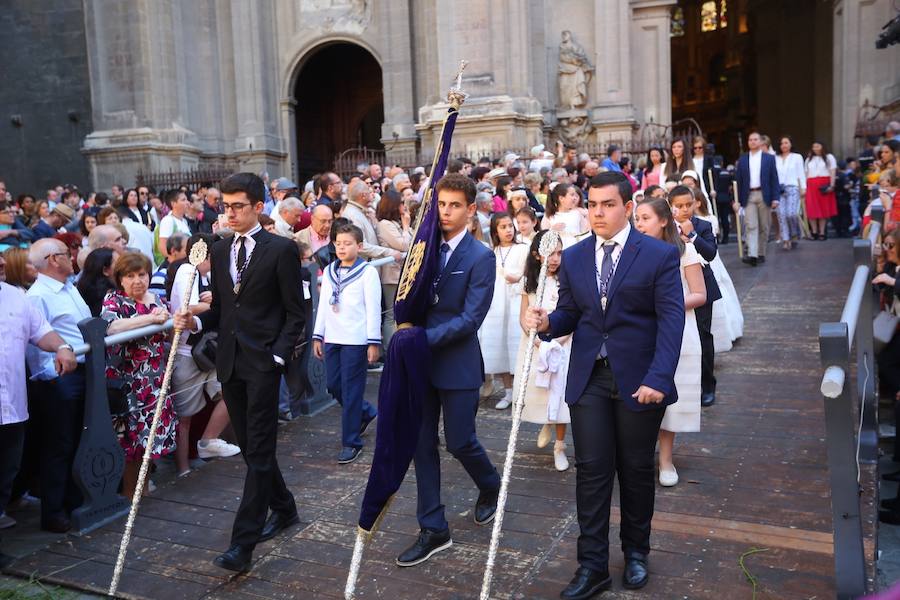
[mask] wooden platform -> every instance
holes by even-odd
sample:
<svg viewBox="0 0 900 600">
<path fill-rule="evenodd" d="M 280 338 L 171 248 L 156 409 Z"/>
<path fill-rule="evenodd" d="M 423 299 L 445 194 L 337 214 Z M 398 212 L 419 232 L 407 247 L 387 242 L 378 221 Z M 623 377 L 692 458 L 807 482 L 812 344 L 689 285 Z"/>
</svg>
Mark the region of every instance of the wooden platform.
<svg viewBox="0 0 900 600">
<path fill-rule="evenodd" d="M 718 401 L 703 413 L 703 433 L 680 435 L 676 442 L 676 461 L 682 481 L 675 488 L 658 490 L 653 528 L 650 583 L 641 593 L 623 592 L 620 583 L 622 560 L 616 527 L 611 531 L 614 592 L 603 597 L 750 599 L 753 590 L 738 562 L 743 554 L 757 547 L 766 550 L 745 558 L 746 569 L 759 581 L 758 598 L 828 598 L 834 596 L 830 506 L 825 452 L 817 336 L 818 322 L 837 319 L 852 273 L 850 241 L 807 242 L 789 255 L 770 245 L 770 259 L 756 270 L 738 263 L 733 244 L 722 249 L 744 303 L 745 337 L 731 352 L 717 357 Z M 257 548 L 252 572 L 233 578 L 209 563 L 227 545 L 234 511 L 238 504 L 244 470 L 241 458 L 214 461 L 185 479 L 163 485 L 142 504 L 120 589 L 124 597 L 156 599 L 341 598 L 354 537 L 355 523 L 372 453 L 355 465 L 337 466 L 340 414 L 335 407 L 313 418 L 297 420 L 280 429 L 279 457 L 288 486 L 296 494 L 302 525 Z M 519 443 L 493 598 L 555 599 L 576 568 L 575 472 L 554 472 L 551 452 L 535 448 L 536 426 L 526 425 Z M 360 580 L 360 598 L 475 599 L 480 588 L 490 529 L 474 526 L 471 515 L 477 492 L 457 462 L 444 453 L 444 499 L 453 534 L 454 548 L 419 568 L 397 569 L 393 559 L 416 537 L 414 472 L 410 472 L 381 530 L 367 550 Z M 16 562 L 11 572 L 95 592 L 106 591 L 123 525 L 122 521 L 80 538 L 68 537 Z M 497 465 L 502 464 L 511 413 L 484 404 L 478 418 L 479 435 Z"/>
</svg>

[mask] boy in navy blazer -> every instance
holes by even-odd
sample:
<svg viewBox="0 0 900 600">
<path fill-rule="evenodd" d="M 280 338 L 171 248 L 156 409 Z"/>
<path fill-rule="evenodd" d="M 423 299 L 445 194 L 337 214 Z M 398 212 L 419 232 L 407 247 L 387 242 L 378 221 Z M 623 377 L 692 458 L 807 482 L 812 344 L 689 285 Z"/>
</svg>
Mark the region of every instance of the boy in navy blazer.
<svg viewBox="0 0 900 600">
<path fill-rule="evenodd" d="M 485 525 L 494 519 L 501 478 L 477 438 L 475 429 L 480 387 L 484 380 L 484 370 L 477 332 L 489 309 L 494 291 L 495 255 L 467 232 L 468 220 L 474 216 L 476 190 L 473 180 L 455 172 L 441 178 L 434 190 L 442 233 L 439 271 L 433 283 L 433 304 L 426 318 L 426 334 L 431 351 L 430 394 L 423 400 L 421 429 L 414 459 L 418 494 L 417 511 L 420 533 L 416 542 L 397 558 L 397 565 L 407 567 L 418 564 L 452 545 L 449 527 L 440 498 L 440 468 L 438 423 L 443 410 L 444 432 L 447 449 L 464 467 L 479 489 L 474 516 L 475 524 Z"/>
<path fill-rule="evenodd" d="M 574 333 L 565 399 L 570 405 L 577 472 L 576 495 L 580 533 L 577 545 L 579 569 L 560 597 L 567 600 L 587 599 L 611 586 L 609 571 L 609 514 L 614 477 L 619 476 L 621 517 L 620 538 L 625 560 L 623 585 L 631 590 L 643 587 L 648 582 L 647 561 L 655 492 L 655 446 L 666 405 L 677 402 L 674 376 L 680 353 L 685 317 L 678 248 L 640 233 L 630 225 L 632 188 L 627 178 L 620 173 L 604 172 L 591 179 L 588 197 L 588 214 L 593 234 L 564 251 L 559 276 L 559 301 L 552 315 L 539 308 L 528 308 L 525 324 L 552 338 Z"/>
</svg>

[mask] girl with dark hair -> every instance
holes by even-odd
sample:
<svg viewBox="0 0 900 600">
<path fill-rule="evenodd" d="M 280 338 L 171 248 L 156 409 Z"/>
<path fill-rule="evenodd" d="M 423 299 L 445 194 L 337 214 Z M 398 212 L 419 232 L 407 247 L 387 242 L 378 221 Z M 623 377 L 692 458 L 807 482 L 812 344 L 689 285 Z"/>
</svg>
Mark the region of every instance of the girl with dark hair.
<svg viewBox="0 0 900 600">
<path fill-rule="evenodd" d="M 531 208 L 526 206 L 518 211 L 515 217 L 515 221 L 517 232 L 517 241 L 527 244 L 530 244 L 536 234 L 536 228 L 538 224 L 536 213 Z"/>
<path fill-rule="evenodd" d="M 696 432 L 700 431 L 701 361 L 702 350 L 694 309 L 706 304 L 706 292 L 700 256 L 691 243 L 685 244 L 678 231 L 670 206 L 665 200 L 649 199 L 637 206 L 635 217 L 636 228 L 643 233 L 675 245 L 681 256 L 681 276 L 684 295 L 686 315 L 680 356 L 674 379 L 679 400 L 666 408 L 659 435 L 659 481 L 661 486 L 670 487 L 678 484 L 678 475 L 673 462 L 675 432 Z"/>
<path fill-rule="evenodd" d="M 837 203 L 834 191 L 837 169 L 837 164 L 833 155 L 828 152 L 826 146 L 820 141 L 814 141 L 804 164 L 806 175 L 806 211 L 810 226 L 812 239 L 823 241 L 827 239 L 826 226 L 827 220 L 837 215 Z"/>
<path fill-rule="evenodd" d="M 139 194 L 137 189 L 130 189 L 125 192 L 122 205 L 119 208 L 118 213 L 121 219 L 129 219 L 135 222 L 143 224 L 149 228 L 152 228 L 152 220 L 148 214 L 141 205 Z"/>
<path fill-rule="evenodd" d="M 525 188 L 520 187 L 512 189 L 508 193 L 508 201 L 507 212 L 513 219 L 515 226 L 515 218 L 519 211 L 529 206 L 528 198 Z"/>
<path fill-rule="evenodd" d="M 107 293 L 116 289 L 112 279 L 112 267 L 114 252 L 108 248 L 97 248 L 89 253 L 85 261 L 76 287 L 90 310 L 92 315 L 96 317 L 100 315 L 102 302 Z"/>
<path fill-rule="evenodd" d="M 508 209 L 508 201 L 507 196 L 512 186 L 512 178 L 508 176 L 501 176 L 497 178 L 495 186 L 495 194 L 493 198 L 493 204 L 492 208 L 495 213 L 506 212 Z"/>
<path fill-rule="evenodd" d="M 546 212 L 541 224 L 541 229 L 552 229 L 560 233 L 565 247 L 573 244 L 576 237 L 590 229 L 586 210 L 579 205 L 582 199 L 581 193 L 575 185 L 564 183 L 559 183 L 551 190 L 547 203 Z"/>
<path fill-rule="evenodd" d="M 520 337 L 519 314 L 521 286 L 528 250 L 528 246 L 516 242 L 513 220 L 507 212 L 498 212 L 491 217 L 490 234 L 496 261 L 494 292 L 491 305 L 480 329 L 480 335 L 484 364 L 485 374 L 497 376 L 502 382 L 503 396 L 494 407 L 501 410 L 510 407 L 512 397 L 512 376 Z M 482 396 L 492 396 L 496 388 L 482 388 Z M 488 377 L 484 383 L 488 386 Z"/>
<path fill-rule="evenodd" d="M 407 205 L 403 202 L 400 194 L 390 188 L 382 197 L 378 204 L 376 215 L 378 222 L 376 229 L 378 244 L 404 254 L 409 251 L 413 237 L 413 232 L 411 226 L 411 216 Z M 382 317 L 382 341 L 385 348 L 389 345 L 390 340 L 396 329 L 396 325 L 393 315 L 393 306 L 401 273 L 402 263 L 395 262 L 381 267 L 381 281 L 384 305 L 387 309 Z"/>
<path fill-rule="evenodd" d="M 553 450 L 555 468 L 560 472 L 569 468 L 565 442 L 566 425 L 571 422 L 568 406 L 564 398 L 571 342 L 571 334 L 547 342 L 535 341 L 536 349 L 532 358 L 531 371 L 536 379 L 535 384 L 528 387 L 524 400 L 522 419 L 526 422 L 541 424 L 542 428 L 538 435 L 537 444 L 540 449 L 546 447 L 555 436 L 555 442 Z M 520 297 L 520 323 L 522 331 L 515 370 L 516 375 L 521 373 L 529 339 L 529 333 L 523 319 L 527 309 L 538 304 L 536 294 L 539 276 L 543 260 L 539 252 L 540 243 L 547 231 L 540 231 L 534 237 L 526 260 L 523 290 Z M 561 263 L 562 247 L 560 243 L 547 258 L 547 278 L 543 297 L 540 306 L 549 313 L 555 309 L 559 298 L 559 285 L 557 274 Z M 546 375 L 543 382 L 537 381 L 538 365 L 552 360 L 557 363 L 555 373 Z M 518 385 L 514 380 L 513 389 L 517 389 Z"/>
<path fill-rule="evenodd" d="M 681 138 L 674 138 L 671 143 L 668 157 L 663 166 L 662 174 L 659 185 L 665 189 L 666 182 L 680 182 L 683 172 L 693 168 L 693 160 L 686 154 L 687 143 Z"/>
</svg>

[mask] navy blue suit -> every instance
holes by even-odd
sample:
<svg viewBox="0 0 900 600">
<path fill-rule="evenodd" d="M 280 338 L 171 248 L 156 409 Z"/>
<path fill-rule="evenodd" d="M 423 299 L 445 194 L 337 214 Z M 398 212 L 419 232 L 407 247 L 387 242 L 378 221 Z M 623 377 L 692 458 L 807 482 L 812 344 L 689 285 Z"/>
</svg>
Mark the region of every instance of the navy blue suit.
<svg viewBox="0 0 900 600">
<path fill-rule="evenodd" d="M 566 397 L 570 407 L 577 470 L 576 495 L 580 532 L 577 547 L 579 565 L 601 573 L 608 573 L 609 551 L 609 513 L 614 480 L 618 475 L 621 513 L 620 544 L 627 557 L 648 555 L 655 489 L 654 452 L 665 405 L 678 401 L 673 378 L 680 355 L 685 313 L 677 248 L 631 229 L 611 280 L 606 311 L 602 310 L 597 280 L 596 236 L 592 236 L 564 251 L 559 275 L 560 291 L 556 310 L 549 315 L 551 337 L 573 333 Z M 639 404 L 632 396 L 644 384 L 666 395 L 662 404 Z M 607 360 L 596 359 L 605 343 Z"/>
<path fill-rule="evenodd" d="M 490 492 L 499 489 L 501 479 L 476 436 L 475 421 L 478 405 L 478 390 L 484 380 L 484 369 L 477 333 L 489 309 L 494 291 L 495 255 L 467 232 L 449 258 L 436 285 L 437 303 L 429 310 L 426 321 L 426 333 L 432 356 L 429 375 L 431 387 L 422 407 L 422 424 L 415 456 L 417 488 L 417 517 L 421 528 L 440 532 L 448 528 L 440 498 L 440 469 L 438 423 L 443 410 L 445 440 L 448 451 L 460 462 L 481 491 Z"/>
<path fill-rule="evenodd" d="M 32 228 L 34 241 L 41 239 L 54 237 L 58 232 L 49 225 L 42 219 Z"/>
<path fill-rule="evenodd" d="M 766 205 L 771 206 L 772 202 L 780 200 L 780 189 L 776 165 L 775 157 L 767 152 L 762 152 L 760 168 L 760 190 Z M 743 154 L 738 160 L 735 175 L 738 186 L 738 197 L 740 205 L 746 207 L 751 189 L 750 184 L 749 154 Z"/>
<path fill-rule="evenodd" d="M 715 354 L 714 347 L 714 339 L 711 330 L 713 303 L 722 298 L 722 295 L 711 266 L 707 264 L 702 269 L 706 291 L 706 302 L 703 306 L 695 308 L 695 315 L 701 343 L 702 354 L 701 367 L 701 393 L 715 393 L 716 379 L 714 375 Z M 693 245 L 702 258 L 709 263 L 717 256 L 717 244 L 712 225 L 708 222 L 695 216 L 690 219 L 697 234 L 693 240 Z"/>
</svg>

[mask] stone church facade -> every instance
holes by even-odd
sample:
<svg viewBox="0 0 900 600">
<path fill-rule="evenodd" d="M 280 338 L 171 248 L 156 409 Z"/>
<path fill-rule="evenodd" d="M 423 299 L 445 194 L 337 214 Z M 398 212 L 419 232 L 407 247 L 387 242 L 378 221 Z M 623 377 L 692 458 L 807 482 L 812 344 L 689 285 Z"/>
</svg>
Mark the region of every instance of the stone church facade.
<svg viewBox="0 0 900 600">
<path fill-rule="evenodd" d="M 432 147 L 446 108 L 444 97 L 462 58 L 469 62 L 462 85 L 470 95 L 458 124 L 455 145 L 469 152 L 526 147 L 542 142 L 550 131 L 572 141 L 629 135 L 638 122 L 670 122 L 669 17 L 673 0 L 389 0 L 194 0 L 185 3 L 172 0 L 84 0 L 94 130 L 84 140 L 83 151 L 89 161 L 92 184 L 102 189 L 137 172 L 215 166 L 298 175 L 297 149 L 304 145 L 304 133 L 296 128 L 297 113 L 305 107 L 296 85 L 306 63 L 323 48 L 335 44 L 354 44 L 373 56 L 382 72 L 383 114 L 380 136 L 390 159 Z M 354 81 L 345 81 L 343 86 L 322 93 L 344 94 L 354 87 Z M 639 78 L 632 72 L 634 63 L 642 65 Z"/>
</svg>

